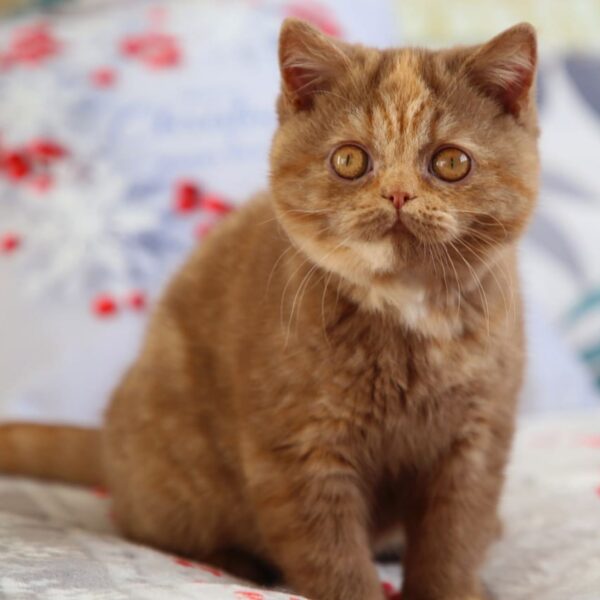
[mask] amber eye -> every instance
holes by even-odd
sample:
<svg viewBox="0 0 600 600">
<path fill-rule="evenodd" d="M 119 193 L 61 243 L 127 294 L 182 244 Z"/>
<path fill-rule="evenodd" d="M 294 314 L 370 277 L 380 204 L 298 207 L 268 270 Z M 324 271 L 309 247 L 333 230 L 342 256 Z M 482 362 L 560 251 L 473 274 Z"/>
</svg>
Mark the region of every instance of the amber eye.
<svg viewBox="0 0 600 600">
<path fill-rule="evenodd" d="M 454 182 L 461 180 L 468 174 L 471 168 L 471 159 L 465 152 L 455 147 L 446 147 L 435 153 L 432 159 L 431 168 L 434 174 L 439 178 L 445 181 Z"/>
<path fill-rule="evenodd" d="M 360 178 L 368 171 L 370 164 L 370 158 L 367 152 L 359 146 L 352 144 L 346 144 L 337 148 L 333 153 L 330 160 L 331 166 L 336 174 L 345 179 L 352 180 Z"/>
</svg>

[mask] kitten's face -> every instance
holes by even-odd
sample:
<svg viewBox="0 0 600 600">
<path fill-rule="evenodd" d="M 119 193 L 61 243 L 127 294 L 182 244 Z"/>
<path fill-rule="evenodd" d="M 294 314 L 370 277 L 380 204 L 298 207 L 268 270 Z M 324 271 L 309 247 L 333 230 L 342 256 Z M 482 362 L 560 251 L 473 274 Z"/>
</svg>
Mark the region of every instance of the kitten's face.
<svg viewBox="0 0 600 600">
<path fill-rule="evenodd" d="M 272 149 L 272 187 L 279 217 L 288 234 L 313 260 L 355 282 L 364 283 L 404 271 L 435 273 L 440 259 L 463 268 L 464 258 L 486 260 L 494 251 L 517 238 L 533 209 L 537 186 L 536 116 L 530 91 L 535 65 L 535 38 L 527 26 L 516 27 L 484 46 L 440 52 L 405 49 L 382 52 L 333 42 L 297 20 L 283 26 L 280 49 L 284 84 L 279 104 L 280 124 Z"/>
</svg>

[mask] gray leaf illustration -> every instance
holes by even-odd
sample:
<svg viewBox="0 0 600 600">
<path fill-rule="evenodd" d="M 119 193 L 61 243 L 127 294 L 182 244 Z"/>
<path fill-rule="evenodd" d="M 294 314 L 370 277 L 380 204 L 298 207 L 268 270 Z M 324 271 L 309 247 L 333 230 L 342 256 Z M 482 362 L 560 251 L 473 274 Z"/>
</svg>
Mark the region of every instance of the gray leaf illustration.
<svg viewBox="0 0 600 600">
<path fill-rule="evenodd" d="M 540 109 L 544 106 L 546 99 L 547 94 L 546 91 L 546 87 L 545 76 L 543 72 L 543 67 L 541 66 L 539 67 L 537 76 L 536 81 L 536 100 L 537 104 Z"/>
<path fill-rule="evenodd" d="M 568 195 L 571 199 L 582 200 L 586 203 L 593 202 L 600 199 L 599 197 L 590 190 L 582 187 L 577 183 L 573 179 L 556 172 L 550 172 L 545 169 L 542 173 L 542 191 L 546 190 Z"/>
<path fill-rule="evenodd" d="M 568 238 L 563 232 L 558 225 L 553 222 L 549 217 L 539 211 L 530 226 L 528 234 L 529 240 L 562 265 L 567 269 L 577 278 L 580 283 L 585 283 L 586 276 L 580 260 L 578 256 L 570 244 Z"/>
<path fill-rule="evenodd" d="M 575 85 L 582 97 L 587 101 L 594 111 L 600 115 L 600 58 L 590 55 L 581 55 L 577 54 L 569 57 L 565 60 L 566 71 Z"/>
</svg>

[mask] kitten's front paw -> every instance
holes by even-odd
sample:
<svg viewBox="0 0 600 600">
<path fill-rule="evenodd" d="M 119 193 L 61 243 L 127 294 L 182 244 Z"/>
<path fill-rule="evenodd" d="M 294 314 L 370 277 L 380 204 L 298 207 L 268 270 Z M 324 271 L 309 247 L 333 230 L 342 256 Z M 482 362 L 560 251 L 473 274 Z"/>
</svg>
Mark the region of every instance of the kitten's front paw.
<svg viewBox="0 0 600 600">
<path fill-rule="evenodd" d="M 477 591 L 466 594 L 467 595 L 450 593 L 449 595 L 445 595 L 441 596 L 437 594 L 433 595 L 427 593 L 419 595 L 420 594 L 408 593 L 401 594 L 391 597 L 395 600 L 422 600 L 497 600 L 495 596 L 490 592 L 486 586 L 481 586 Z"/>
<path fill-rule="evenodd" d="M 457 597 L 456 600 L 496 600 L 495 596 L 489 592 L 487 586 L 481 586 L 481 590 L 474 594 L 470 594 L 466 596 L 461 597 Z"/>
</svg>

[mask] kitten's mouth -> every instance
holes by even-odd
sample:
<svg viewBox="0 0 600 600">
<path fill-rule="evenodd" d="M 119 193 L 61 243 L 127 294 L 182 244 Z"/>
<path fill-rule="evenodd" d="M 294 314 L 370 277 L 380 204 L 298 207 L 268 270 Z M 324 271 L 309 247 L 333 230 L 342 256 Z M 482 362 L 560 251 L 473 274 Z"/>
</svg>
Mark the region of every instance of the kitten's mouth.
<svg viewBox="0 0 600 600">
<path fill-rule="evenodd" d="M 376 213 L 368 218 L 361 219 L 357 224 L 355 234 L 365 241 L 377 241 L 383 239 L 390 239 L 395 241 L 395 243 L 400 243 L 408 237 L 414 237 L 415 233 L 411 229 L 410 225 L 407 225 L 406 220 L 402 218 L 399 210 L 394 213 L 390 211 Z"/>
<path fill-rule="evenodd" d="M 402 218 L 401 211 L 397 211 L 395 220 L 388 226 L 386 231 L 386 235 L 392 235 L 393 237 L 400 236 L 405 236 L 412 233 Z"/>
<path fill-rule="evenodd" d="M 397 210 L 397 215 L 396 220 L 392 227 L 392 230 L 396 233 L 400 233 L 404 234 L 409 233 L 409 229 L 408 228 L 402 219 L 401 212 Z"/>
</svg>

